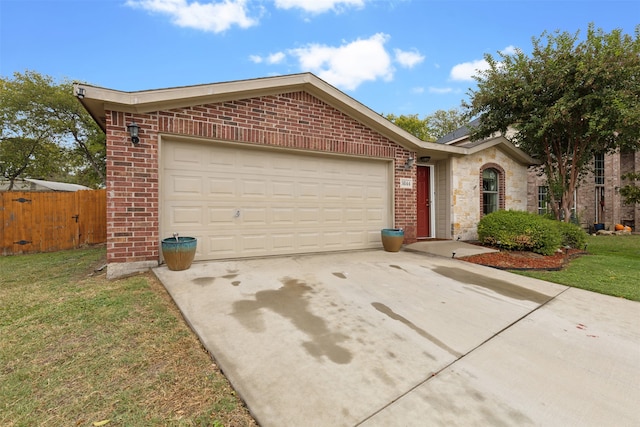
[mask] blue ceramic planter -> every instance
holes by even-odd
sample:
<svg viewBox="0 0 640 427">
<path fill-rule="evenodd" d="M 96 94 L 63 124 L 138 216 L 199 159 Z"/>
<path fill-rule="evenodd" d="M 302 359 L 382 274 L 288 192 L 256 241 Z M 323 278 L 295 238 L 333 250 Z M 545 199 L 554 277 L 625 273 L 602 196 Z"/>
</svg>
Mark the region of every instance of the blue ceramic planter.
<svg viewBox="0 0 640 427">
<path fill-rule="evenodd" d="M 194 258 L 197 246 L 197 239 L 193 237 L 174 237 L 163 239 L 161 243 L 163 256 L 165 262 L 170 270 L 176 271 L 185 270 L 189 268 Z"/>
<path fill-rule="evenodd" d="M 397 252 L 401 249 L 404 239 L 404 231 L 401 229 L 381 229 L 381 237 L 384 250 L 390 252 Z"/>
</svg>

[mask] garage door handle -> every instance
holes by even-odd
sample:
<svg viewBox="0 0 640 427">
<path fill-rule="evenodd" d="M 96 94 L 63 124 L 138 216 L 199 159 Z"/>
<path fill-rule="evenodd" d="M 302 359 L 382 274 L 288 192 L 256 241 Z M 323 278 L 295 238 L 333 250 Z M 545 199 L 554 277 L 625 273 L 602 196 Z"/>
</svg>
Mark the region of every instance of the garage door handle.
<svg viewBox="0 0 640 427">
<path fill-rule="evenodd" d="M 234 215 L 235 219 L 236 218 L 240 217 L 240 210 L 236 210 L 235 214 Z"/>
</svg>

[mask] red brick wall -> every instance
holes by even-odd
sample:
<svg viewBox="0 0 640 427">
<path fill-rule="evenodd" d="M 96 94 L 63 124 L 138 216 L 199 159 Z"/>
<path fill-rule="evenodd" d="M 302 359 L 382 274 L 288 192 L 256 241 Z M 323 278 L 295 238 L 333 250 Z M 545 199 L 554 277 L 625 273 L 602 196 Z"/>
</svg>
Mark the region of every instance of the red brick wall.
<svg viewBox="0 0 640 427">
<path fill-rule="evenodd" d="M 257 144 L 378 158 L 395 159 L 395 227 L 405 228 L 405 242 L 415 242 L 416 204 L 416 190 L 399 189 L 399 178 L 412 178 L 416 182 L 416 167 L 406 171 L 402 167 L 412 153 L 304 91 L 284 94 L 142 114 L 135 114 L 107 111 L 107 235 L 108 263 L 158 260 L 159 254 L 158 133 L 184 135 L 253 144 Z M 133 121 L 140 125 L 140 142 L 136 147 L 131 143 L 126 126 Z"/>
</svg>

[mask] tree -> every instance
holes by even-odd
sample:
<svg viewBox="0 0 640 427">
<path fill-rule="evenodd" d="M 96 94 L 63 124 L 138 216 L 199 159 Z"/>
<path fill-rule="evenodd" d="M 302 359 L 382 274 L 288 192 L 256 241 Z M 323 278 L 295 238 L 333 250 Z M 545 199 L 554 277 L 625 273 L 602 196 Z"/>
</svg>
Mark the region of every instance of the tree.
<svg viewBox="0 0 640 427">
<path fill-rule="evenodd" d="M 0 140 L 0 176 L 9 181 L 8 191 L 12 190 L 16 180 L 21 176 L 46 179 L 59 174 L 64 163 L 62 160 L 64 155 L 57 145 L 45 139 L 8 138 Z"/>
<path fill-rule="evenodd" d="M 427 123 L 427 119 L 420 119 L 417 114 L 411 115 L 404 115 L 396 116 L 393 114 L 387 114 L 385 117 L 394 124 L 420 139 L 424 141 L 432 141 L 434 140 L 430 133 L 430 129 Z"/>
<path fill-rule="evenodd" d="M 391 122 L 415 136 L 424 141 L 434 141 L 468 123 L 467 118 L 460 109 L 450 109 L 448 110 L 438 110 L 421 120 L 417 114 L 396 116 L 392 113 L 385 116 Z"/>
<path fill-rule="evenodd" d="M 640 173 L 629 173 L 622 175 L 622 180 L 632 181 L 619 189 L 619 193 L 624 197 L 624 203 L 629 204 L 640 204 Z"/>
<path fill-rule="evenodd" d="M 32 71 L 22 73 L 15 73 L 12 80 L 0 78 L 0 142 L 6 146 L 20 144 L 27 144 L 18 151 L 23 154 L 32 149 L 36 153 L 41 153 L 52 148 L 47 144 L 56 144 L 59 148 L 59 154 L 64 156 L 65 164 L 60 166 L 57 175 L 64 171 L 64 180 L 94 187 L 104 184 L 105 178 L 106 140 L 104 134 L 90 116 L 73 96 L 72 83 L 67 81 L 56 85 L 51 78 Z M 16 167 L 18 163 L 14 163 L 12 175 L 19 171 L 19 176 L 28 176 L 41 166 Z M 30 163 L 45 162 L 47 156 L 32 154 L 22 158 Z"/>
<path fill-rule="evenodd" d="M 527 153 L 540 160 L 550 188 L 551 206 L 557 219 L 570 220 L 574 191 L 582 175 L 589 170 L 595 154 L 612 152 L 617 149 L 628 149 L 636 151 L 640 148 L 640 24 L 635 31 L 635 36 L 624 34 L 619 29 L 607 34 L 590 24 L 584 40 L 578 41 L 579 32 L 573 35 L 565 32 L 545 33 L 539 38 L 533 38 L 532 56 L 526 56 L 521 50 L 511 55 L 500 53 L 500 62 L 490 55 L 484 56 L 490 67 L 476 76 L 478 88 L 470 91 L 470 102 L 463 104 L 470 116 L 481 117 L 480 124 L 470 133 L 473 139 L 486 137 L 495 132 L 506 134 L 508 127 L 514 131 L 513 142 Z"/>
<path fill-rule="evenodd" d="M 426 117 L 426 123 L 432 137 L 436 140 L 460 128 L 468 123 L 468 117 L 459 109 L 454 108 L 447 110 L 438 110 Z"/>
</svg>

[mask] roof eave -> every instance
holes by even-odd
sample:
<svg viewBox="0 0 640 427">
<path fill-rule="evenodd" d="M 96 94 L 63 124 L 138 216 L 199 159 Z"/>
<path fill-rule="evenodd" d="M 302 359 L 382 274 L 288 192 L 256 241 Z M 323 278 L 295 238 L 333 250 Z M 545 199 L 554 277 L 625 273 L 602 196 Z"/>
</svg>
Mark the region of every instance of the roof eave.
<svg viewBox="0 0 640 427">
<path fill-rule="evenodd" d="M 311 73 L 303 73 L 290 75 L 190 86 L 132 92 L 126 92 L 78 83 L 74 83 L 74 93 L 85 108 L 104 131 L 106 131 L 106 121 L 105 112 L 111 110 L 132 113 L 146 113 L 163 110 L 249 98 L 296 91 L 305 91 L 357 120 L 391 140 L 412 151 L 440 153 L 437 157 L 443 158 L 453 154 L 463 154 L 467 151 L 463 148 L 423 141 L 397 126 L 384 117 L 329 84 Z M 83 96 L 77 96 L 81 88 Z"/>
<path fill-rule="evenodd" d="M 509 154 L 513 158 L 520 163 L 529 166 L 542 164 L 539 160 L 533 158 L 510 142 L 504 136 L 498 136 L 486 140 L 475 146 L 467 149 L 469 154 L 473 154 L 493 146 L 498 146 Z"/>
</svg>

